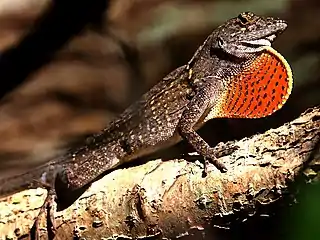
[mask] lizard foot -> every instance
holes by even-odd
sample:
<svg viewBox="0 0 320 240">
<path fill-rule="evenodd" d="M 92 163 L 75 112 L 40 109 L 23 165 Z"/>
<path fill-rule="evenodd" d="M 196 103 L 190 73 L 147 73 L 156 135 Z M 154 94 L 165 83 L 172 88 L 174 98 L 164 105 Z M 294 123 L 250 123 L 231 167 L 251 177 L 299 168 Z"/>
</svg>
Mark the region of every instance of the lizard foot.
<svg viewBox="0 0 320 240">
<path fill-rule="evenodd" d="M 208 170 L 208 165 L 210 161 L 218 170 L 219 170 L 224 173 L 225 171 L 226 173 L 228 169 L 227 168 L 222 162 L 217 159 L 218 158 L 228 155 L 229 155 L 238 149 L 239 149 L 239 147 L 233 144 L 230 145 L 230 144 L 219 143 L 216 147 L 212 148 L 209 149 L 207 156 L 204 157 L 204 166 L 203 177 L 207 176 Z"/>
<path fill-rule="evenodd" d="M 226 166 L 215 157 L 211 157 L 208 159 L 209 158 L 204 158 L 204 167 L 203 176 L 206 176 L 208 172 L 208 163 L 210 162 L 219 170 L 224 173 L 224 172 L 228 172 L 226 171 L 228 170 Z"/>
</svg>

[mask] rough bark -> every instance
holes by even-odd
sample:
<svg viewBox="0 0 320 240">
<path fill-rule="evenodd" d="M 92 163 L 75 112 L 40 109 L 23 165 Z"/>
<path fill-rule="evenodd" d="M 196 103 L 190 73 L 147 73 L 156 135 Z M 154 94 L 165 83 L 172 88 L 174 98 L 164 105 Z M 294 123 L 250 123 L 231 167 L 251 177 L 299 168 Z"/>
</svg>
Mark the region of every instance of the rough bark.
<svg viewBox="0 0 320 240">
<path fill-rule="evenodd" d="M 229 168 L 228 173 L 221 173 L 212 166 L 206 178 L 202 176 L 202 165 L 197 162 L 180 159 L 165 161 L 158 160 L 150 161 L 142 165 L 114 171 L 93 183 L 85 193 L 74 203 L 66 209 L 55 214 L 58 239 L 71 239 L 71 236 L 78 235 L 87 239 L 95 239 L 125 237 L 133 238 L 156 235 L 165 238 L 174 238 L 213 227 L 227 227 L 232 219 L 251 214 L 257 207 L 262 205 L 266 206 L 279 200 L 287 193 L 290 185 L 301 175 L 306 176 L 310 179 L 317 179 L 317 170 L 320 164 L 319 142 L 320 130 L 320 106 L 307 111 L 295 120 L 280 127 L 233 143 L 226 144 L 237 144 L 240 148 L 230 155 L 220 158 Z M 21 236 L 27 233 L 46 195 L 46 191 L 41 189 L 23 191 L 0 201 L 0 238 Z M 45 215 L 42 220 L 44 240 L 46 232 Z"/>
</svg>

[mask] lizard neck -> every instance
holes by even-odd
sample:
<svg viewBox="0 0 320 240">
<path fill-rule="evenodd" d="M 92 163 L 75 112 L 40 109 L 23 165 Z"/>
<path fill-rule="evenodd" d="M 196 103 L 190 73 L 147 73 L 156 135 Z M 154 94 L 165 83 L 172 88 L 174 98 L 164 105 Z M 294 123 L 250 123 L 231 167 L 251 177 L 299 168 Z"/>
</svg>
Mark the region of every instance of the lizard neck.
<svg viewBox="0 0 320 240">
<path fill-rule="evenodd" d="M 218 50 L 211 50 L 211 57 L 202 57 L 196 61 L 194 63 L 190 70 L 189 74 L 189 78 L 194 80 L 209 77 L 213 77 L 219 79 L 230 79 L 234 76 L 239 74 L 246 68 L 252 64 L 258 55 L 253 53 L 252 56 L 248 58 L 238 58 L 234 56 L 228 55 L 228 54 Z"/>
</svg>

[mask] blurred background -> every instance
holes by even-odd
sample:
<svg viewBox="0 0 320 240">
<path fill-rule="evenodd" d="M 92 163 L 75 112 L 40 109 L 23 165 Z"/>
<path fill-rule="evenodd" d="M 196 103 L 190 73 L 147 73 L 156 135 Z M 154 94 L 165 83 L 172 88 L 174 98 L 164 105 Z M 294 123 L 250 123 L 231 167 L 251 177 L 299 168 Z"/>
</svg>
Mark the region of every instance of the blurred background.
<svg viewBox="0 0 320 240">
<path fill-rule="evenodd" d="M 171 71 L 187 62 L 197 48 L 218 25 L 244 11 L 251 11 L 257 14 L 274 16 L 287 20 L 290 27 L 275 41 L 274 46 L 291 64 L 294 76 L 294 85 L 293 92 L 286 105 L 279 111 L 268 118 L 252 120 L 230 120 L 222 119 L 211 121 L 199 133 L 213 145 L 221 141 L 238 139 L 279 126 L 295 118 L 307 109 L 320 104 L 320 2 L 316 0 L 200 0 L 103 0 L 88 1 L 44 0 L 0 0 L 0 178 L 18 173 L 43 163 L 62 153 L 69 148 L 81 144 L 84 138 L 108 126 L 109 122 L 142 94 Z M 258 239 L 302 239 L 298 233 L 302 224 L 288 219 L 302 219 L 300 214 L 307 213 L 307 209 L 301 211 L 277 207 L 274 216 L 256 221 L 249 220 L 234 227 L 234 238 Z M 183 151 L 189 147 L 182 143 L 172 151 Z M 319 187 L 314 194 L 308 194 L 319 200 Z M 320 223 L 320 214 L 314 214 L 316 223 Z M 304 220 L 306 226 L 313 225 Z"/>
</svg>

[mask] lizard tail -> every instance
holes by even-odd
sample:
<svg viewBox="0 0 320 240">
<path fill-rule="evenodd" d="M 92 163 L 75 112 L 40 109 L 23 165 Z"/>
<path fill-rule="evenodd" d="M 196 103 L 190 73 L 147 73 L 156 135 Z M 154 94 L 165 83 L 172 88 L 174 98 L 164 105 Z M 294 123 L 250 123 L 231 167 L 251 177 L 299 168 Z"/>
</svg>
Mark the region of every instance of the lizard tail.
<svg viewBox="0 0 320 240">
<path fill-rule="evenodd" d="M 5 197 L 23 190 L 36 188 L 40 187 L 45 188 L 49 188 L 53 186 L 55 181 L 56 171 L 58 171 L 57 167 L 50 163 L 42 165 L 25 173 L 6 178 L 0 179 L 0 197 Z"/>
</svg>

